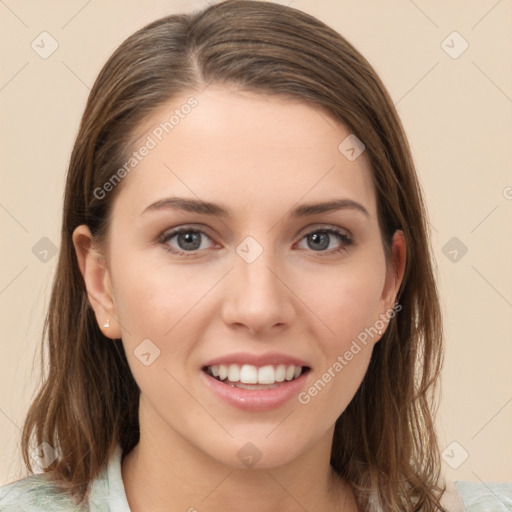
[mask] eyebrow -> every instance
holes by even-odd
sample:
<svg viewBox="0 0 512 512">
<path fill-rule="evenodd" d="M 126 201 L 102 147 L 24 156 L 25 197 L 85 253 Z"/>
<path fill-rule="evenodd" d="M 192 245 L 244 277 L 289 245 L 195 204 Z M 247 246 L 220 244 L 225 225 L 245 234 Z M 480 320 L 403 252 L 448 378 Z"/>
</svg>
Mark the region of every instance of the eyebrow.
<svg viewBox="0 0 512 512">
<path fill-rule="evenodd" d="M 145 208 L 140 215 L 144 214 L 151 211 L 156 211 L 164 209 L 179 210 L 201 214 L 230 218 L 232 215 L 229 209 L 224 205 L 201 200 L 186 198 L 174 197 L 170 197 L 159 200 Z M 287 217 L 298 218 L 318 214 L 350 209 L 356 211 L 363 213 L 366 217 L 370 217 L 368 210 L 361 204 L 350 199 L 334 199 L 323 202 L 309 203 L 303 204 L 293 209 Z"/>
</svg>

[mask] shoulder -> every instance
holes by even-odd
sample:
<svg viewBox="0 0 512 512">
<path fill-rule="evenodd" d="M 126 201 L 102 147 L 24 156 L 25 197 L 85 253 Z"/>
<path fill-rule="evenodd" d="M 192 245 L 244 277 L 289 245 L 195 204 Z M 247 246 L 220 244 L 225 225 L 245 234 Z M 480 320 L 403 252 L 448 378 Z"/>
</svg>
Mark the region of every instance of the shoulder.
<svg viewBox="0 0 512 512">
<path fill-rule="evenodd" d="M 118 443 L 113 455 L 106 466 L 95 479 L 91 481 L 87 496 L 83 505 L 77 505 L 71 496 L 60 489 L 52 479 L 49 473 L 42 473 L 34 474 L 0 487 L 0 512 L 90 512 L 130 512 L 123 483 L 121 472 L 122 449 Z"/>
<path fill-rule="evenodd" d="M 74 502 L 72 498 L 61 490 L 52 482 L 47 473 L 40 473 L 31 475 L 6 485 L 0 487 L 0 512 L 17 512 L 21 510 L 28 512 L 45 512 L 49 510 L 56 512 L 77 512 L 81 509 Z"/>
<path fill-rule="evenodd" d="M 455 485 L 462 499 L 467 512 L 507 512 L 512 510 L 512 483 L 479 482 L 461 481 L 456 481 Z"/>
</svg>

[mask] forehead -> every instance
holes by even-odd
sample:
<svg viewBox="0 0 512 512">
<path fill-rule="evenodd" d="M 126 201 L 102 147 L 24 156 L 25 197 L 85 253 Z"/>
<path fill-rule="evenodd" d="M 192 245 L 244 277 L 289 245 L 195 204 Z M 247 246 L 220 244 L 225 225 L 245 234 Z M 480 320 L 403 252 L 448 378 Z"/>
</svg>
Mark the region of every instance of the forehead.
<svg viewBox="0 0 512 512">
<path fill-rule="evenodd" d="M 375 215 L 375 200 L 369 163 L 364 152 L 355 160 L 350 161 L 340 149 L 351 134 L 347 127 L 313 106 L 296 100 L 245 92 L 225 87 L 209 87 L 204 92 L 184 94 L 174 98 L 147 118 L 138 131 L 132 150 L 139 153 L 136 164 L 123 179 L 123 188 L 118 201 L 140 212 L 151 202 L 170 196 L 181 196 L 230 204 L 237 213 L 268 214 L 273 216 L 297 203 L 345 197 L 363 202 L 371 214 Z M 151 149 L 139 152 L 145 146 Z"/>
</svg>

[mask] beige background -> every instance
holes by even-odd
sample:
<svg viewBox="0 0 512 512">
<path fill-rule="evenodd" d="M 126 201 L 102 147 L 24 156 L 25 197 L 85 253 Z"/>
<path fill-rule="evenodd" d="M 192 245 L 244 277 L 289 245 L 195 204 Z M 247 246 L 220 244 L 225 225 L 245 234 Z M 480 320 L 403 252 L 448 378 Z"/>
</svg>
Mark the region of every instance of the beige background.
<svg viewBox="0 0 512 512">
<path fill-rule="evenodd" d="M 290 0 L 280 2 L 313 14 L 339 31 L 363 53 L 379 73 L 395 101 L 408 135 L 429 208 L 444 312 L 447 343 L 443 382 L 443 395 L 438 420 L 446 474 L 454 480 L 512 481 L 512 350 L 511 327 L 512 299 L 511 240 L 512 200 L 512 45 L 512 0 L 453 1 L 395 0 L 386 2 L 353 0 Z M 47 263 L 39 260 L 31 250 L 44 236 L 58 246 L 65 171 L 89 89 L 108 56 L 132 32 L 158 17 L 207 5 L 205 1 L 128 1 L 66 0 L 56 1 L 0 0 L 1 31 L 4 43 L 0 66 L 1 156 L 0 227 L 3 247 L 0 274 L 0 306 L 2 325 L 0 375 L 0 485 L 24 475 L 19 454 L 19 433 L 38 375 L 38 361 L 33 365 L 57 257 L 49 255 Z M 58 49 L 46 59 L 41 58 L 30 45 L 45 30 L 58 42 Z M 467 254 L 454 253 L 448 242 L 454 236 L 467 247 Z M 462 48 L 463 41 L 452 36 L 442 43 L 455 30 L 470 46 L 457 58 L 452 58 L 443 47 L 453 54 Z"/>
</svg>

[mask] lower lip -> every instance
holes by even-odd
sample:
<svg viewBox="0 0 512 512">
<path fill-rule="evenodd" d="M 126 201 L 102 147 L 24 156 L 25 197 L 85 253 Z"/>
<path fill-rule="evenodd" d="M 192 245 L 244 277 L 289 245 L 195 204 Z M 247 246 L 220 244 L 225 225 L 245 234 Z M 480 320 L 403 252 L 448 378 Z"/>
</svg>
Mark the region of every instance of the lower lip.
<svg viewBox="0 0 512 512">
<path fill-rule="evenodd" d="M 297 378 L 291 381 L 286 381 L 277 387 L 270 389 L 250 390 L 234 387 L 223 383 L 201 370 L 201 377 L 214 393 L 229 404 L 243 410 L 255 412 L 268 411 L 279 407 L 298 395 L 301 390 L 304 386 L 306 379 L 311 370 L 307 371 Z"/>
</svg>

